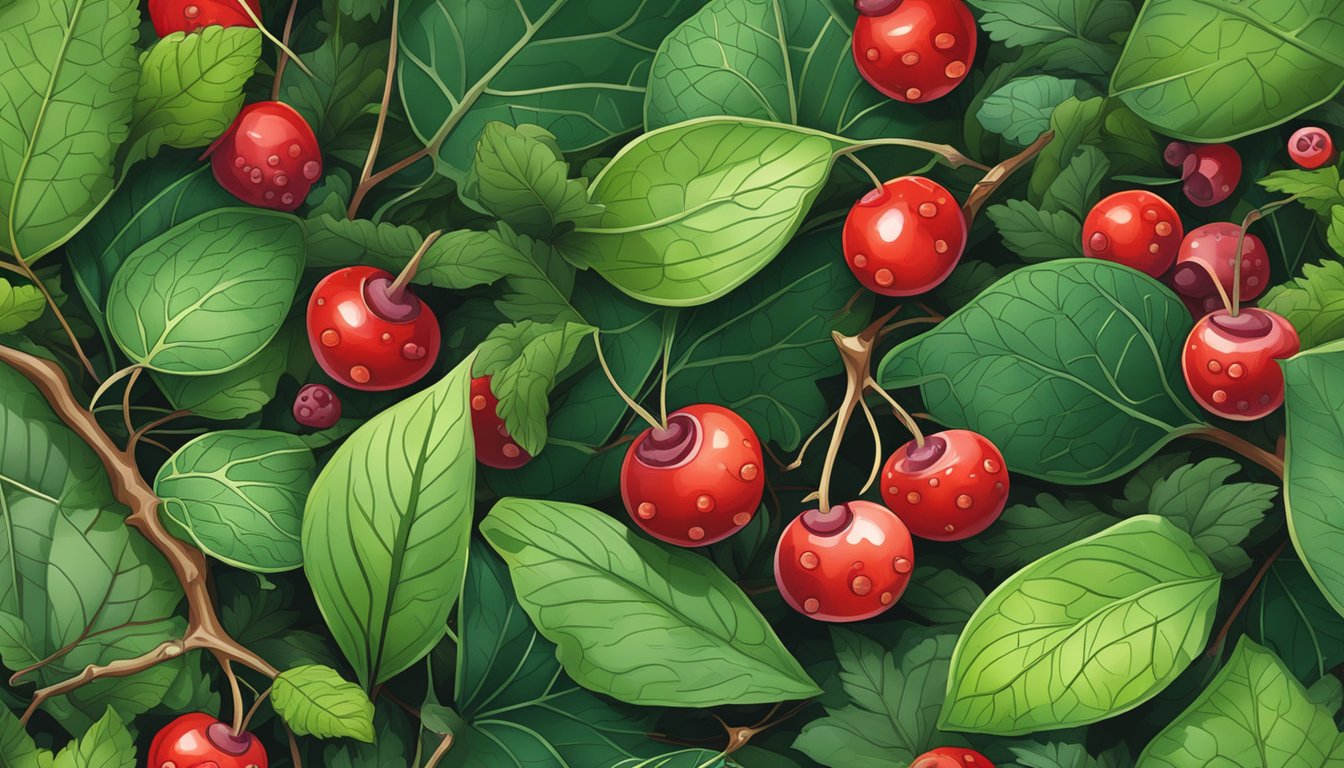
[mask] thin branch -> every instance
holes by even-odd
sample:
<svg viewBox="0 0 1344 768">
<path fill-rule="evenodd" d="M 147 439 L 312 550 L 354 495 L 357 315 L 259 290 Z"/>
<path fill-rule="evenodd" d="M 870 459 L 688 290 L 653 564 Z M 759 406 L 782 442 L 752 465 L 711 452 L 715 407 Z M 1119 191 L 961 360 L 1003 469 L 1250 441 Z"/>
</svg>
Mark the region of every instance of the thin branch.
<svg viewBox="0 0 1344 768">
<path fill-rule="evenodd" d="M 18 266 L 0 262 L 0 267 L 25 277 L 37 287 L 42 294 L 48 307 L 65 333 L 77 358 L 95 383 L 101 380 L 83 349 L 71 326 L 43 282 L 23 258 L 16 255 L 15 260 Z"/>
<path fill-rule="evenodd" d="M 88 665 L 77 675 L 68 679 L 40 689 L 36 691 L 32 700 L 19 720 L 25 725 L 41 705 L 51 698 L 64 695 L 98 679 L 127 677 L 148 669 L 158 664 L 180 656 L 189 647 L 181 640 L 175 639 L 163 642 L 150 651 L 133 658 L 119 660 L 103 665 Z"/>
<path fill-rule="evenodd" d="M 291 36 L 292 28 L 299 0 L 292 0 L 282 34 L 283 45 L 280 50 L 270 98 L 274 101 L 279 101 L 283 75 L 289 58 L 287 49 Z"/>
<path fill-rule="evenodd" d="M 244 0 L 234 0 L 237 4 L 251 20 L 260 33 L 278 47 L 282 53 L 287 54 L 304 73 L 315 80 L 316 76 L 293 51 L 289 49 L 287 43 L 276 38 L 252 9 Z"/>
<path fill-rule="evenodd" d="M 1265 450 L 1234 434 L 1215 427 L 1204 427 L 1181 433 L 1182 435 L 1208 441 L 1222 446 L 1263 467 L 1281 479 L 1284 477 L 1285 462 L 1282 457 Z"/>
<path fill-rule="evenodd" d="M 284 727 L 288 740 L 291 757 L 294 764 L 294 768 L 302 768 L 301 758 L 297 742 L 294 734 L 287 724 Z"/>
<path fill-rule="evenodd" d="M 1266 575 L 1269 569 L 1286 548 L 1287 540 L 1285 540 L 1269 555 L 1248 586 L 1224 623 L 1207 652 L 1207 656 L 1214 657 L 1220 651 L 1230 632 L 1235 621 L 1242 612 Z"/>
<path fill-rule="evenodd" d="M 261 704 L 269 698 L 273 689 L 271 686 L 258 694 L 244 716 L 239 732 L 246 731 L 251 720 L 259 709 Z"/>
<path fill-rule="evenodd" d="M 231 733 L 235 736 L 242 734 L 244 718 L 244 709 L 241 689 L 236 675 L 233 669 L 232 663 L 227 657 L 217 656 L 218 661 L 222 669 L 229 686 L 232 699 L 232 722 Z"/>
<path fill-rule="evenodd" d="M 127 446 L 124 452 L 129 455 L 133 455 L 138 441 L 154 442 L 146 439 L 146 435 L 164 425 L 176 419 L 190 415 L 190 410 L 176 410 L 152 421 L 131 433 Z"/>
<path fill-rule="evenodd" d="M 355 219 L 363 200 L 370 190 L 387 177 L 378 178 L 372 173 L 380 148 L 385 128 L 394 82 L 399 44 L 399 8 L 400 0 L 393 0 L 388 60 L 386 66 L 385 83 L 375 128 L 368 153 L 354 194 L 347 212 L 347 219 Z M 405 165 L 409 165 L 429 153 L 427 147 L 424 154 L 416 153 L 412 155 L 415 159 Z"/>
<path fill-rule="evenodd" d="M 123 392 L 122 407 L 123 422 L 128 435 L 134 434 L 134 428 L 131 415 L 131 399 L 133 388 L 138 380 L 143 369 L 139 367 L 135 367 L 132 371 Z"/>
<path fill-rule="evenodd" d="M 974 187 L 963 205 L 963 213 L 968 225 L 973 221 L 989 198 L 1010 176 L 1037 156 L 1054 138 L 1054 131 L 1046 131 L 1034 142 L 1020 153 L 1000 163 L 988 171 L 983 179 Z"/>
<path fill-rule="evenodd" d="M 425 768 L 434 768 L 453 746 L 454 738 L 453 734 L 445 734 L 442 740 L 434 752 L 427 761 Z"/>
</svg>

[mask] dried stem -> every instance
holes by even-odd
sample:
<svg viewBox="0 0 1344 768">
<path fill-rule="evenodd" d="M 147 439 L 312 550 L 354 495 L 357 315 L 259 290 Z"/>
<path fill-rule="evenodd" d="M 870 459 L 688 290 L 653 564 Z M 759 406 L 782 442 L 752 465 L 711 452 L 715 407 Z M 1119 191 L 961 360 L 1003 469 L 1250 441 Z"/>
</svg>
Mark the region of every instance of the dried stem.
<svg viewBox="0 0 1344 768">
<path fill-rule="evenodd" d="M 137 443 L 141 441 L 150 442 L 146 437 L 149 433 L 174 420 L 190 415 L 190 411 L 184 410 L 176 410 L 152 421 L 131 433 L 125 452 L 128 456 L 133 456 Z"/>
<path fill-rule="evenodd" d="M 1242 612 L 1266 575 L 1269 569 L 1286 548 L 1287 540 L 1285 540 L 1269 555 L 1245 590 L 1208 649 L 1207 656 L 1215 657 L 1221 649 L 1229 634 L 1236 619 Z"/>
<path fill-rule="evenodd" d="M 624 402 L 640 417 L 656 429 L 666 430 L 666 423 L 661 422 L 623 390 L 615 378 L 605 358 L 598 331 L 593 333 L 594 344 L 600 366 L 607 378 L 613 389 Z"/>
<path fill-rule="evenodd" d="M 151 650 L 137 657 L 119 660 L 103 665 L 88 665 L 78 675 L 36 691 L 32 700 L 20 719 L 25 726 L 31 717 L 43 703 L 54 697 L 67 694 L 98 679 L 128 677 L 180 656 L 183 652 L 194 649 L 189 638 L 185 641 L 176 639 L 163 642 Z"/>
<path fill-rule="evenodd" d="M 1192 437 L 1220 445 L 1263 467 L 1281 479 L 1284 477 L 1285 462 L 1282 457 L 1265 450 L 1234 434 L 1215 427 L 1203 427 L 1182 433 L 1182 436 Z"/>
<path fill-rule="evenodd" d="M 289 49 L 287 43 L 275 37 L 266 27 L 262 21 L 244 0 L 234 0 L 249 18 L 264 37 L 265 37 L 278 47 L 282 55 L 288 55 L 301 70 L 311 78 L 317 79 L 315 75 L 293 51 Z"/>
<path fill-rule="evenodd" d="M 982 180 L 976 185 L 968 196 L 963 206 L 963 213 L 968 225 L 973 221 L 985 203 L 1009 177 L 1036 157 L 1054 137 L 1053 131 L 1046 131 L 1034 142 L 1020 153 L 1000 163 L 988 171 Z"/>
<path fill-rule="evenodd" d="M 860 142 L 844 147 L 833 153 L 833 159 L 837 159 L 841 156 L 872 148 L 888 146 L 897 146 L 927 151 L 951 168 L 970 167 L 987 172 L 991 170 L 989 167 L 971 159 L 949 144 L 940 144 L 911 139 L 887 138 Z"/>
<path fill-rule="evenodd" d="M 278 58 L 271 94 L 272 101 L 279 101 L 283 74 L 289 59 L 287 46 L 290 40 L 294 20 L 299 0 L 292 0 L 286 20 L 281 39 L 283 43 Z"/>
<path fill-rule="evenodd" d="M 454 736 L 451 734 L 445 734 L 442 740 L 437 747 L 426 763 L 425 768 L 435 768 L 438 764 L 451 748 L 454 742 Z"/>
<path fill-rule="evenodd" d="M 394 281 L 387 289 L 387 295 L 394 301 L 399 301 L 406 287 L 413 279 L 423 258 L 435 242 L 444 234 L 444 230 L 436 230 L 426 237 L 422 244 Z"/>
</svg>

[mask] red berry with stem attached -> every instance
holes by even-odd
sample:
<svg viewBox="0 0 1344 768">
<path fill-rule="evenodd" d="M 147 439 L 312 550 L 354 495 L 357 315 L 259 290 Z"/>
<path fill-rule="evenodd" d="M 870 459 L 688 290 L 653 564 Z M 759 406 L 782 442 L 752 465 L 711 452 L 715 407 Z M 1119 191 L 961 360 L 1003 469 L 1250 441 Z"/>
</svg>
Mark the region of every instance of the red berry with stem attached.
<svg viewBox="0 0 1344 768">
<path fill-rule="evenodd" d="M 256 27 L 253 19 L 243 9 L 237 0 L 149 0 L 148 9 L 156 33 L 161 37 L 177 32 L 191 32 L 200 28 L 214 25 L 228 27 Z M 260 0 L 247 0 L 247 5 L 259 19 L 261 14 Z"/>
<path fill-rule="evenodd" d="M 498 411 L 499 401 L 491 389 L 491 376 L 472 378 L 470 390 L 470 405 L 476 456 L 479 462 L 490 467 L 507 470 L 521 467 L 532 458 L 512 437 Z"/>
<path fill-rule="evenodd" d="M 150 746 L 145 765 L 149 768 L 268 768 L 268 759 L 262 743 L 247 731 L 234 735 L 230 726 L 209 715 L 201 713 L 190 713 L 176 718 L 156 734 Z"/>
<path fill-rule="evenodd" d="M 1191 202 L 1202 207 L 1209 207 L 1225 201 L 1233 193 L 1240 182 L 1242 171 L 1242 163 L 1239 153 L 1228 144 L 1190 144 L 1178 141 L 1170 143 L 1165 152 L 1165 158 L 1168 164 L 1181 168 L 1184 193 Z"/>
<path fill-rule="evenodd" d="M 1288 144 L 1290 158 L 1303 169 L 1314 170 L 1335 162 L 1337 155 L 1331 135 L 1323 129 L 1316 127 L 1305 127 L 1295 132 L 1291 137 Z"/>
<path fill-rule="evenodd" d="M 214 176 L 223 188 L 250 205 L 292 212 L 303 203 L 315 182 L 321 177 L 323 169 L 322 158 L 316 137 L 305 119 L 293 108 L 281 102 L 267 101 L 245 106 L 227 131 L 209 148 Z"/>
<path fill-rule="evenodd" d="M 910 768 L 994 768 L 993 763 L 980 753 L 972 749 L 960 747 L 939 747 L 918 757 L 911 763 Z"/>
<path fill-rule="evenodd" d="M 316 429 L 327 429 L 333 426 L 339 421 L 342 411 L 341 401 L 330 388 L 322 384 L 308 384 L 301 388 L 296 397 L 292 413 L 299 424 Z"/>
<path fill-rule="evenodd" d="M 1145 190 L 1130 190 L 1111 195 L 1095 205 L 1084 222 L 1082 244 L 1085 255 L 1125 265 L 1158 278 L 1169 269 L 1177 256 L 1184 233 L 1182 222 L 1173 207 L 1163 198 Z"/>
<path fill-rule="evenodd" d="M 973 16 L 962 0 L 857 0 L 859 15 L 854 27 L 852 46 L 854 59 L 861 74 L 874 87 L 891 98 L 908 103 L 925 103 L 939 98 L 950 92 L 965 79 L 975 56 L 977 44 L 977 27 Z"/>
<path fill-rule="evenodd" d="M 316 359 L 325 371 L 343 385 L 360 390 L 377 391 L 405 387 L 420 379 L 432 368 L 440 348 L 440 329 L 436 316 L 404 285 L 396 286 L 392 274 L 367 265 L 339 269 L 322 279 L 312 293 L 307 312 L 307 327 L 310 344 Z"/>
<path fill-rule="evenodd" d="M 1236 257 L 1243 229 L 1238 225 L 1226 222 L 1218 222 L 1199 227 L 1187 234 L 1182 243 L 1171 281 L 1176 292 L 1200 309 L 1199 317 L 1223 307 L 1223 295 L 1232 296 Z M 1247 233 L 1242 244 L 1242 263 L 1240 273 L 1240 299 L 1246 301 L 1253 300 L 1263 294 L 1270 282 L 1270 267 L 1265 246 L 1257 236 Z"/>
<path fill-rule="evenodd" d="M 1278 362 L 1300 352 L 1300 341 L 1296 331 L 1287 319 L 1275 313 L 1256 308 L 1243 308 L 1235 317 L 1223 308 L 1213 312 L 1198 321 L 1187 339 L 1182 360 L 1184 374 L 1190 393 L 1207 411 L 1229 419 L 1247 421 L 1259 419 L 1277 409 L 1284 400 L 1284 375 Z"/>
<path fill-rule="evenodd" d="M 633 521 L 647 533 L 666 542 L 687 547 L 705 546 L 726 538 L 750 523 L 759 508 L 764 488 L 763 456 L 760 442 L 749 424 L 734 412 L 718 405 L 701 404 L 680 409 L 667 416 L 667 429 L 651 427 L 636 437 L 627 453 L 621 472 L 621 491 L 624 504 Z"/>
<path fill-rule="evenodd" d="M 841 622 L 858 621 L 874 617 L 889 609 L 901 596 L 908 584 L 914 565 L 913 543 L 905 524 L 889 510 L 876 503 L 860 500 L 832 507 L 825 515 L 817 509 L 805 511 L 786 527 L 778 543 L 775 558 L 775 577 L 780 593 L 789 605 L 805 615 L 822 621 Z"/>
<path fill-rule="evenodd" d="M 843 228 L 842 247 L 849 268 L 864 286 L 879 294 L 900 297 L 922 294 L 941 284 L 958 264 L 966 244 L 968 227 L 965 216 L 953 196 L 937 182 L 921 177 L 902 177 L 885 183 L 881 189 L 871 191 L 852 207 Z"/>
<path fill-rule="evenodd" d="M 887 461 L 882 476 L 882 495 L 887 505 L 907 526 L 915 536 L 938 541 L 955 541 L 971 537 L 983 531 L 996 520 L 1004 509 L 1009 489 L 1009 477 L 1002 454 L 993 443 L 980 434 L 966 430 L 949 430 L 926 437 L 921 447 L 915 439 L 896 450 Z"/>
</svg>

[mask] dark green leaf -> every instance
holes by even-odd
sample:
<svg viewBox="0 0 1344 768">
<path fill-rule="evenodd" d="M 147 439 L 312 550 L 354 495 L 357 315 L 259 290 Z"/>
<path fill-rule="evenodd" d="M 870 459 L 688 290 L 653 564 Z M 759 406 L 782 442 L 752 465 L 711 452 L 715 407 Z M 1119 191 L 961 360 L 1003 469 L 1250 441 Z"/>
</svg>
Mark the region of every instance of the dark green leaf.
<svg viewBox="0 0 1344 768">
<path fill-rule="evenodd" d="M 1050 129 L 1055 133 L 1054 137 L 1035 160 L 1029 183 L 1029 196 L 1031 201 L 1040 202 L 1063 171 L 1070 164 L 1080 147 L 1097 142 L 1103 121 L 1104 99 L 1098 97 L 1084 100 L 1070 98 L 1061 103 L 1053 112 L 1050 119 Z"/>
<path fill-rule="evenodd" d="M 1079 222 L 1083 221 L 1100 197 L 1100 186 L 1110 170 L 1110 163 L 1103 151 L 1093 146 L 1085 145 L 1078 148 L 1073 157 L 1047 188 L 1041 206 L 1044 211 L 1063 211 L 1069 213 Z"/>
<path fill-rule="evenodd" d="M 55 756 L 52 768 L 136 768 L 136 748 L 132 737 L 122 717 L 113 709 L 108 709 L 100 719 L 91 725 L 85 734 L 69 744 Z"/>
<path fill-rule="evenodd" d="M 153 373 L 154 381 L 174 408 L 189 411 L 195 416 L 219 420 L 231 420 L 243 418 L 259 411 L 274 398 L 279 379 L 286 369 L 293 334 L 307 334 L 300 323 L 292 323 L 285 327 L 256 355 L 238 367 L 224 373 L 204 376 L 187 376 Z"/>
<path fill-rule="evenodd" d="M 1033 75 L 1012 80 L 996 90 L 984 100 L 977 113 L 977 118 L 986 129 L 1002 136 L 1020 146 L 1027 146 L 1049 128 L 1050 118 L 1056 107 L 1069 98 L 1090 98 L 1097 92 L 1084 81 L 1058 78 L 1050 75 Z"/>
<path fill-rule="evenodd" d="M 1240 465 L 1230 459 L 1212 458 L 1195 465 L 1183 466 L 1152 487 L 1148 512 L 1165 518 L 1192 535 L 1197 544 L 1226 576 L 1235 576 L 1250 566 L 1250 558 L 1240 546 L 1254 527 L 1260 523 L 1272 505 L 1278 490 L 1273 486 L 1255 483 L 1225 483 L 1231 476 L 1241 471 Z"/>
<path fill-rule="evenodd" d="M 554 324 L 543 326 L 527 321 L 514 326 L 500 326 L 505 333 L 518 334 L 516 350 L 511 359 L 496 365 L 484 361 L 475 368 L 481 375 L 491 375 L 491 389 L 500 402 L 497 410 L 510 434 L 527 453 L 534 456 L 542 451 L 546 442 L 551 393 L 562 373 L 573 361 L 582 344 L 590 344 L 594 327 L 576 323 Z"/>
<path fill-rule="evenodd" d="M 964 624 L 985 599 L 985 593 L 977 584 L 954 570 L 929 566 L 920 566 L 915 569 L 909 584 L 901 597 L 901 605 L 935 624 Z"/>
<path fill-rule="evenodd" d="M 1098 44 L 1110 43 L 1115 35 L 1129 29 L 1134 20 L 1134 12 L 1130 4 L 1124 0 L 970 0 L 970 5 L 982 11 L 979 24 L 994 40 L 1003 42 L 1006 46 L 1021 46 L 1065 40 L 1072 38 Z"/>
<path fill-rule="evenodd" d="M 372 108 L 376 109 L 382 95 L 388 54 L 386 41 L 366 47 L 344 41 L 337 27 L 316 50 L 302 54 L 302 59 L 315 76 L 310 76 L 300 68 L 292 65 L 285 69 L 280 93 L 283 101 L 296 109 L 307 121 L 323 146 L 349 134 L 357 121 Z"/>
<path fill-rule="evenodd" d="M 1019 504 L 1007 508 L 993 526 L 982 534 L 966 541 L 964 545 L 976 564 L 995 569 L 1018 569 L 1062 547 L 1102 531 L 1118 521 L 1088 502 L 1079 500 L 1061 500 L 1049 494 L 1039 494 L 1034 505 Z"/>
<path fill-rule="evenodd" d="M 1272 565 L 1247 605 L 1245 628 L 1247 635 L 1276 653 L 1285 663 L 1295 678 L 1308 682 L 1330 677 L 1330 671 L 1344 661 L 1344 618 L 1333 608 L 1313 582 L 1309 573 L 1295 557 L 1283 556 Z"/>
<path fill-rule="evenodd" d="M 1303 563 L 1334 608 L 1344 615 L 1344 499 L 1337 490 L 1344 485 L 1344 467 L 1337 458 L 1344 443 L 1344 342 L 1336 342 L 1298 355 L 1285 363 L 1287 428 L 1284 480 L 1284 497 L 1290 534 Z"/>
<path fill-rule="evenodd" d="M 1062 211 L 1050 212 L 1041 210 L 1023 200 L 1010 200 L 1004 204 L 988 206 L 985 214 L 992 220 L 1008 248 L 1029 263 L 1082 257 L 1082 221 L 1073 215 Z"/>
<path fill-rule="evenodd" d="M 588 202 L 588 185 L 583 179 L 569 179 L 569 166 L 555 148 L 545 141 L 549 134 L 534 137 L 533 132 L 541 130 L 531 126 L 516 128 L 505 123 L 493 122 L 485 126 L 464 192 L 497 218 L 507 222 L 522 234 L 549 239 L 561 225 L 592 222 L 603 213 L 601 207 Z"/>
</svg>

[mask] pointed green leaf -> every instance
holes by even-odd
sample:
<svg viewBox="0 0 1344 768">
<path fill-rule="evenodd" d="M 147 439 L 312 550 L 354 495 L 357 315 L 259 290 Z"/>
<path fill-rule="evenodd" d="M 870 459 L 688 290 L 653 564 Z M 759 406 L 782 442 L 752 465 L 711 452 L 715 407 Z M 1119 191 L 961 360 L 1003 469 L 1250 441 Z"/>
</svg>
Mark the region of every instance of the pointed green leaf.
<svg viewBox="0 0 1344 768">
<path fill-rule="evenodd" d="M 374 743 L 374 704 L 359 686 L 345 680 L 333 669 L 319 665 L 306 665 L 284 671 L 275 680 L 272 693 L 275 710 L 295 733 L 323 738 L 352 738 L 369 743 Z"/>
</svg>

